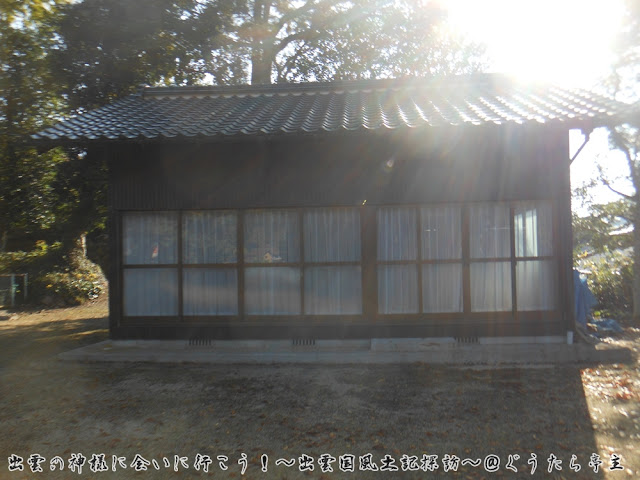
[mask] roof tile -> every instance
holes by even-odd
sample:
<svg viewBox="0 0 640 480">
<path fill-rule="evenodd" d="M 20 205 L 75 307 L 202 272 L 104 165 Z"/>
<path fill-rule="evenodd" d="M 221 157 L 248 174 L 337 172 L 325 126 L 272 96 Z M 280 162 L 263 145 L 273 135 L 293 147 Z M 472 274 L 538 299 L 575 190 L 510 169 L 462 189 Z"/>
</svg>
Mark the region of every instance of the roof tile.
<svg viewBox="0 0 640 480">
<path fill-rule="evenodd" d="M 147 88 L 104 107 L 78 115 L 32 136 L 32 141 L 49 143 L 64 142 L 78 143 L 111 140 L 143 140 L 202 137 L 211 139 L 269 135 L 337 133 L 370 130 L 389 130 L 464 125 L 542 123 L 563 122 L 569 127 L 587 119 L 605 119 L 629 107 L 594 92 L 545 86 L 529 86 L 515 83 L 501 75 L 474 75 L 425 79 L 378 80 L 346 82 L 220 87 L 177 87 Z"/>
</svg>

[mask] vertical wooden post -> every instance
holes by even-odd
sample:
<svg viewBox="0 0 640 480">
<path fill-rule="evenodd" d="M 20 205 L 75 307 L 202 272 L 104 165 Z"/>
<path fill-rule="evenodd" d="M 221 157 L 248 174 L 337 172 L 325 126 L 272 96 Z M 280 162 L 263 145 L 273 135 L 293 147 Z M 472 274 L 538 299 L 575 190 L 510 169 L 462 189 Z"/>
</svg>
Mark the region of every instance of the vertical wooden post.
<svg viewBox="0 0 640 480">
<path fill-rule="evenodd" d="M 15 307 L 15 274 L 11 274 L 10 277 L 10 285 L 9 285 L 11 300 L 11 307 Z"/>
</svg>

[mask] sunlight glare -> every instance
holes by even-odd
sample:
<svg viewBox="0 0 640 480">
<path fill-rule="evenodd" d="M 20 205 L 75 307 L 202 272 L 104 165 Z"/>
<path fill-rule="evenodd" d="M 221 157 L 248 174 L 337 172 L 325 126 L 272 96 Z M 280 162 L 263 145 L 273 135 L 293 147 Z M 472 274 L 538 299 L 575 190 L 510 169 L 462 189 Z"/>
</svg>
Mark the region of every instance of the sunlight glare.
<svg viewBox="0 0 640 480">
<path fill-rule="evenodd" d="M 441 3 L 449 10 L 449 18 L 453 28 L 458 30 L 470 40 L 485 43 L 490 61 L 490 71 L 506 73 L 522 80 L 531 81 L 545 81 L 564 86 L 591 87 L 607 74 L 612 57 L 611 46 L 620 23 L 622 4 L 620 0 L 547 0 L 527 1 L 501 0 L 446 0 Z"/>
</svg>

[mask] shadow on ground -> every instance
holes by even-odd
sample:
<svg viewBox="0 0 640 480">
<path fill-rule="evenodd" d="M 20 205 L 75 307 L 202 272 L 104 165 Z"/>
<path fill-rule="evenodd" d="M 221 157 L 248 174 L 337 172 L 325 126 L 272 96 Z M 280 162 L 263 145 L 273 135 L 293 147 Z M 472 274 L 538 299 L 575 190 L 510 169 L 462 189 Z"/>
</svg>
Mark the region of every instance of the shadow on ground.
<svg viewBox="0 0 640 480">
<path fill-rule="evenodd" d="M 419 468 L 425 456 L 436 455 L 437 470 L 398 472 L 403 478 L 445 477 L 450 478 L 610 478 L 592 472 L 588 465 L 592 453 L 602 454 L 602 470 L 609 467 L 594 420 L 583 384 L 585 371 L 576 365 L 547 368 L 462 369 L 420 364 L 378 365 L 232 365 L 60 362 L 54 354 L 107 338 L 107 318 L 87 311 L 72 318 L 56 319 L 43 316 L 9 325 L 4 323 L 0 330 L 0 478 L 31 478 L 28 465 L 23 473 L 8 474 L 8 458 L 12 453 L 27 459 L 33 452 L 45 457 L 46 478 L 59 479 L 70 477 L 69 470 L 50 472 L 49 460 L 58 455 L 66 461 L 78 452 L 86 458 L 83 475 L 90 479 L 89 461 L 93 454 L 105 454 L 107 467 L 111 470 L 113 455 L 126 458 L 127 467 L 99 474 L 102 479 L 140 478 L 131 465 L 137 453 L 149 463 L 147 477 L 167 479 L 207 476 L 193 467 L 197 454 L 211 456 L 209 471 L 215 478 L 387 478 L 391 473 L 381 472 L 385 458 L 401 471 L 404 464 Z M 355 473 L 340 472 L 340 456 L 354 455 Z M 334 458 L 333 473 L 323 473 L 318 461 L 325 453 Z M 483 461 L 495 454 L 500 462 L 497 473 L 487 473 Z M 369 453 L 379 470 L 375 472 L 358 471 Z M 637 441 L 619 444 L 623 457 L 632 457 Z M 460 459 L 457 471 L 444 471 L 446 455 Z M 189 468 L 174 472 L 175 456 L 187 457 Z M 314 472 L 299 471 L 306 455 L 314 460 Z M 562 471 L 548 472 L 549 458 L 561 460 Z M 249 464 L 243 477 L 239 461 L 245 453 Z M 581 468 L 577 473 L 569 469 L 573 454 Z M 261 471 L 261 455 L 268 455 L 267 473 Z M 221 470 L 217 456 L 227 456 L 226 470 Z M 293 461 L 293 466 L 275 465 L 278 459 Z M 531 476 L 534 454 L 537 463 L 535 473 Z"/>
<path fill-rule="evenodd" d="M 12 325 L 10 321 L 2 324 L 0 331 L 0 344 L 3 351 L 0 355 L 0 367 L 16 366 L 24 362 L 47 358 L 68 350 L 102 341 L 108 339 L 108 319 L 104 317 L 94 317 L 60 321 L 46 321 L 30 324 L 24 324 Z"/>
</svg>

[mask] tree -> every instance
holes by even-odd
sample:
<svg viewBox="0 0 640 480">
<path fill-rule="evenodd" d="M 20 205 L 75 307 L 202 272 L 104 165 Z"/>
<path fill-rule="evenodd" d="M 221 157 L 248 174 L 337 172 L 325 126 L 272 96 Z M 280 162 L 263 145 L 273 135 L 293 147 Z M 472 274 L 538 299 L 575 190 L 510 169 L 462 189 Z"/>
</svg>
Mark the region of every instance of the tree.
<svg viewBox="0 0 640 480">
<path fill-rule="evenodd" d="M 8 243 L 51 227 L 55 219 L 54 213 L 56 200 L 51 184 L 55 174 L 55 166 L 65 158 L 59 149 L 39 155 L 35 149 L 25 145 L 23 141 L 25 136 L 42 127 L 49 117 L 60 113 L 61 105 L 48 66 L 48 53 L 54 39 L 53 21 L 59 4 L 53 1 L 29 0 L 20 2 L 0 2 L 0 110 L 0 251 L 5 251 Z"/>
<path fill-rule="evenodd" d="M 153 0 L 85 0 L 68 4 L 62 11 L 57 24 L 58 43 L 52 53 L 52 69 L 70 108 L 79 111 L 95 108 L 133 91 L 142 83 L 189 85 L 209 79 L 218 84 L 251 83 L 386 77 L 412 74 L 447 73 L 478 70 L 481 66 L 479 46 L 467 45 L 444 30 L 445 12 L 428 4 L 412 0 L 365 0 L 356 3 L 343 0 Z M 71 163 L 64 165 L 57 182 L 62 209 L 58 216 L 65 236 L 86 232 L 98 221 L 103 210 L 97 200 L 103 197 L 98 178 L 91 184 L 83 184 L 84 176 L 73 173 L 87 169 L 68 168 L 74 164 L 86 164 L 97 160 L 82 157 L 82 152 L 70 152 Z M 102 165 L 94 165 L 89 169 L 93 174 L 105 170 Z"/>
<path fill-rule="evenodd" d="M 577 258 L 587 255 L 601 254 L 617 250 L 624 250 L 632 245 L 632 203 L 625 199 L 605 204 L 591 204 L 588 208 L 588 215 L 583 216 L 573 213 L 572 223 L 573 228 L 574 252 Z M 574 192 L 574 197 L 584 197 L 587 187 L 583 187 Z"/>
<path fill-rule="evenodd" d="M 446 29 L 446 12 L 430 3 L 419 0 L 364 0 L 357 2 L 340 0 L 140 0 L 86 0 L 68 5 L 57 30 L 61 38 L 56 67 L 67 87 L 66 92 L 73 108 L 88 108 L 105 103 L 132 90 L 140 83 L 193 84 L 208 78 L 216 84 L 261 83 L 391 77 L 478 71 L 483 67 L 482 50 L 478 45 L 465 43 Z"/>
<path fill-rule="evenodd" d="M 597 309 L 601 315 L 617 318 L 627 318 L 632 312 L 633 291 L 632 286 L 632 254 L 629 249 L 632 245 L 632 203 L 624 199 L 604 204 L 593 203 L 589 190 L 598 182 L 594 180 L 591 184 L 574 190 L 573 198 L 588 207 L 588 215 L 580 216 L 574 213 L 573 218 L 574 258 L 579 269 L 589 272 L 587 281 L 598 302 Z"/>
<path fill-rule="evenodd" d="M 69 4 L 64 8 L 57 26 L 59 41 L 53 56 L 53 69 L 72 110 L 85 110 L 106 104 L 133 91 L 141 84 L 192 84 L 202 80 L 206 72 L 205 66 L 210 60 L 221 22 L 228 16 L 217 5 L 208 5 L 206 9 L 199 0 L 85 0 Z"/>
<path fill-rule="evenodd" d="M 618 122 L 609 126 L 611 146 L 623 152 L 627 162 L 634 193 L 628 194 L 616 190 L 606 178 L 602 176 L 603 183 L 630 203 L 632 211 L 631 218 L 634 227 L 633 232 L 633 245 L 634 249 L 633 266 L 633 315 L 635 322 L 640 324 L 640 109 L 637 102 L 634 108 L 629 110 L 628 114 Z M 638 102 L 640 98 L 638 94 L 640 82 L 640 2 L 636 0 L 626 0 L 624 21 L 616 45 L 616 60 L 613 66 L 613 71 L 608 83 L 619 99 Z"/>
<path fill-rule="evenodd" d="M 223 24 L 225 42 L 214 53 L 209 71 L 217 84 L 244 83 L 250 78 L 252 84 L 317 80 L 321 81 L 469 72 L 480 70 L 483 66 L 482 59 L 483 50 L 477 45 L 467 44 L 446 30 L 446 12 L 433 3 L 416 0 L 364 0 L 357 2 L 338 0 L 307 0 L 300 2 L 281 0 L 246 0 L 236 2 L 237 9 L 232 17 L 234 21 Z"/>
</svg>

